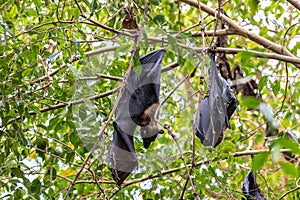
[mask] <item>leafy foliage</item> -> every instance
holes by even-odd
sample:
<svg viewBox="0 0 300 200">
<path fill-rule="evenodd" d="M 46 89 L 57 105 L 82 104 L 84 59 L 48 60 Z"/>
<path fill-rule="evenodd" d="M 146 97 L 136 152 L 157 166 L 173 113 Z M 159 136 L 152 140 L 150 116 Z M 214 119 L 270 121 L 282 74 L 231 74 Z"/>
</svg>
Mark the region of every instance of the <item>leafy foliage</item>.
<svg viewBox="0 0 300 200">
<path fill-rule="evenodd" d="M 146 151 L 143 147 L 141 138 L 136 133 L 135 146 L 139 162 L 139 167 L 124 184 L 124 188 L 120 189 L 114 184 L 106 161 L 112 138 L 113 128 L 111 122 L 103 134 L 92 155 L 88 157 L 103 126 L 109 118 L 117 96 L 117 89 L 128 67 L 134 42 L 133 38 L 117 32 L 122 31 L 121 23 L 125 14 L 123 10 L 125 5 L 123 1 L 92 1 L 9 0 L 0 2 L 0 110 L 0 199 L 63 199 L 80 169 L 85 166 L 71 192 L 70 199 L 179 199 L 184 190 L 184 199 L 194 199 L 191 183 L 185 184 L 188 177 L 179 149 L 172 137 L 165 131 Z M 246 77 L 253 77 L 258 84 L 260 99 L 252 97 L 243 98 L 239 95 L 240 104 L 231 121 L 223 143 L 211 152 L 204 149 L 197 138 L 193 144 L 193 134 L 192 119 L 197 108 L 199 90 L 203 98 L 208 88 L 208 59 L 197 51 L 203 47 L 202 37 L 192 37 L 193 33 L 201 31 L 200 16 L 202 16 L 205 31 L 214 30 L 216 24 L 215 16 L 206 16 L 205 12 L 179 1 L 151 0 L 143 32 L 143 39 L 140 43 L 140 55 L 158 48 L 163 44 L 154 40 L 163 36 L 167 51 L 163 63 L 163 67 L 177 62 L 179 67 L 162 73 L 161 100 L 165 99 L 168 95 L 185 76 L 191 74 L 195 66 L 199 63 L 195 76 L 184 82 L 165 103 L 161 110 L 160 121 L 170 126 L 177 137 L 189 169 L 194 161 L 195 165 L 191 173 L 195 188 L 201 198 L 230 199 L 240 199 L 242 196 L 240 188 L 249 168 L 259 171 L 257 179 L 262 191 L 268 199 L 278 199 L 286 192 L 295 188 L 299 178 L 299 161 L 288 162 L 282 156 L 282 151 L 288 149 L 295 158 L 300 157 L 299 143 L 283 136 L 287 129 L 300 133 L 299 123 L 300 111 L 300 92 L 299 69 L 293 64 L 275 60 L 254 57 L 253 53 L 240 53 L 228 56 L 231 68 L 236 64 L 241 65 Z M 285 1 L 233 0 L 222 6 L 229 18 L 245 28 L 267 39 L 284 46 L 295 55 L 299 57 L 299 38 L 300 26 L 292 25 L 299 21 L 299 10 Z M 275 111 L 273 117 L 281 134 L 265 142 L 266 119 L 257 109 L 261 100 Z M 228 47 L 266 52 L 267 50 L 256 42 L 237 34 L 228 36 Z M 145 1 L 138 0 L 127 2 L 132 5 L 139 26 L 143 20 Z M 286 195 L 286 199 L 299 199 L 300 191 L 296 190 Z M 216 10 L 218 6 L 217 1 L 200 0 L 206 5 Z M 214 43 L 216 37 L 204 37 L 205 48 Z M 252 150 L 259 150 L 257 154 L 238 153 Z M 103 50 L 100 54 L 94 52 L 98 49 Z M 195 151 L 195 160 L 193 160 L 193 147 Z"/>
</svg>

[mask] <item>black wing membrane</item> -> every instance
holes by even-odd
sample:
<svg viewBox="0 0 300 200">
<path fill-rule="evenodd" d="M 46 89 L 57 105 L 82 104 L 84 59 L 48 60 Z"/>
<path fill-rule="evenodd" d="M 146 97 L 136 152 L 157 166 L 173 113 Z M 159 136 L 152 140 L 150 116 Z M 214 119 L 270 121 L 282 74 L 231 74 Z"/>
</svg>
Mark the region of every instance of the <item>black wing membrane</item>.
<svg viewBox="0 0 300 200">
<path fill-rule="evenodd" d="M 161 63 L 166 49 L 159 49 L 148 54 L 140 58 L 140 61 L 142 65 L 142 71 L 139 76 L 134 70 L 130 72 L 125 90 L 120 100 L 116 114 L 116 118 L 113 124 L 114 130 L 114 134 L 110 154 L 111 171 L 115 182 L 120 186 L 124 181 L 138 165 L 133 139 L 135 130 L 137 125 L 141 126 L 141 136 L 143 137 L 144 147 L 148 148 L 151 143 L 156 139 L 157 134 L 161 132 L 158 128 L 154 119 L 154 115 L 159 104 L 160 81 L 161 69 Z"/>
<path fill-rule="evenodd" d="M 196 134 L 200 139 L 202 144 L 206 146 L 211 146 L 215 147 L 220 144 L 223 138 L 224 132 L 229 126 L 229 120 L 234 112 L 237 106 L 238 101 L 230 88 L 227 83 L 225 79 L 218 75 L 218 69 L 215 62 L 215 55 L 210 53 L 210 78 L 209 95 L 207 96 L 201 101 L 199 115 L 197 122 L 197 127 Z"/>
<path fill-rule="evenodd" d="M 251 169 L 250 169 L 243 183 L 242 190 L 242 191 L 246 198 L 246 200 L 266 200 L 266 199 L 260 189 L 257 183 L 256 182 L 256 177 L 254 173 L 253 173 Z M 243 199 L 245 199 L 244 197 Z"/>
</svg>

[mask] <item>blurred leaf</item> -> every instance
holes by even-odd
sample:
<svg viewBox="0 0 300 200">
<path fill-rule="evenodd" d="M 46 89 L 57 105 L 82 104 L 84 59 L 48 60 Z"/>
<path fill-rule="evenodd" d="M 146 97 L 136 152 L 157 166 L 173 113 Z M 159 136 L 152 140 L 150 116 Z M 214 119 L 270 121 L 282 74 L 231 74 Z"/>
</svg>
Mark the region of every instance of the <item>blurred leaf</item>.
<svg viewBox="0 0 300 200">
<path fill-rule="evenodd" d="M 258 88 L 260 92 L 266 85 L 268 81 L 268 76 L 263 76 L 260 81 L 258 85 Z"/>
<path fill-rule="evenodd" d="M 96 5 L 95 0 L 92 0 L 90 7 L 91 8 L 90 17 L 94 15 L 95 5 L 95 3 Z"/>
<path fill-rule="evenodd" d="M 74 169 L 69 168 L 69 169 L 64 170 L 59 173 L 61 176 L 65 176 L 66 177 L 74 175 L 76 172 Z"/>
<path fill-rule="evenodd" d="M 249 3 L 250 9 L 252 13 L 256 13 L 258 9 L 258 6 L 260 1 L 258 0 L 249 0 Z"/>
<path fill-rule="evenodd" d="M 114 51 L 115 55 L 121 55 L 130 53 L 132 46 L 131 48 L 131 44 L 123 44 L 121 45 Z"/>
<path fill-rule="evenodd" d="M 167 35 L 167 39 L 173 50 L 176 52 L 178 51 L 178 48 L 176 40 L 173 36 L 169 35 Z"/>
<path fill-rule="evenodd" d="M 139 77 L 142 72 L 143 68 L 142 70 L 142 66 L 139 59 L 139 56 L 134 56 L 133 60 L 134 64 L 133 67 L 133 71 L 137 73 L 138 77 Z"/>
<path fill-rule="evenodd" d="M 273 92 L 275 96 L 277 95 L 280 90 L 280 82 L 278 80 L 274 80 L 276 81 L 271 85 L 272 89 Z"/>
<path fill-rule="evenodd" d="M 187 74 L 192 73 L 194 69 L 196 66 L 194 57 L 190 54 L 188 54 L 185 60 L 184 64 L 183 68 L 184 66 L 184 72 Z"/>
<path fill-rule="evenodd" d="M 268 104 L 264 102 L 260 102 L 259 107 L 260 112 L 263 114 L 267 121 L 272 122 L 274 121 L 273 115 L 273 111 L 271 107 L 270 109 L 270 105 L 269 107 Z"/>
<path fill-rule="evenodd" d="M 37 194 L 38 195 L 40 195 L 42 187 L 41 183 L 40 183 L 39 179 L 35 179 L 31 184 L 31 192 L 33 192 Z"/>
<path fill-rule="evenodd" d="M 34 159 L 36 155 L 36 151 L 34 150 L 32 150 L 29 155 L 31 159 Z"/>
<path fill-rule="evenodd" d="M 265 153 L 260 153 L 253 156 L 252 163 L 252 169 L 254 172 L 258 171 L 263 167 L 265 162 L 266 162 L 268 158 L 268 154 L 267 152 Z"/>
<path fill-rule="evenodd" d="M 70 152 L 66 154 L 66 163 L 70 163 L 74 161 L 75 153 L 76 152 Z"/>
<path fill-rule="evenodd" d="M 241 65 L 242 67 L 246 67 L 250 65 L 248 64 L 250 64 L 252 59 L 253 59 L 254 55 L 253 53 L 247 51 L 244 51 L 240 52 L 236 55 L 241 56 Z"/>
<path fill-rule="evenodd" d="M 159 0 L 149 0 L 150 3 L 156 6 L 159 6 L 161 1 Z"/>
<path fill-rule="evenodd" d="M 164 26 L 166 24 L 166 20 L 164 15 L 160 14 L 158 15 L 156 15 L 153 19 L 153 20 L 156 24 L 160 26 Z"/>
<path fill-rule="evenodd" d="M 24 172 L 22 171 L 18 168 L 11 168 L 12 177 L 24 178 Z"/>
<path fill-rule="evenodd" d="M 280 162 L 277 164 L 279 164 L 284 173 L 284 174 L 289 175 L 295 178 L 299 178 L 299 170 L 296 166 L 295 164 L 287 162 Z"/>
<path fill-rule="evenodd" d="M 253 97 L 249 97 L 242 99 L 240 103 L 240 106 L 245 108 L 252 109 L 258 108 L 259 104 L 260 106 L 260 101 L 257 99 Z"/>
</svg>

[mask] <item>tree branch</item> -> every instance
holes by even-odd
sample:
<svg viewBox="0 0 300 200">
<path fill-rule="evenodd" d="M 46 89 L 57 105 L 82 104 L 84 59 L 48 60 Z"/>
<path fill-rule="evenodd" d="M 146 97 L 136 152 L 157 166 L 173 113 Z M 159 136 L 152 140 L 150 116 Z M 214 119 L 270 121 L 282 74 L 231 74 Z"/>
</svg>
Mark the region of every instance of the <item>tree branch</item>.
<svg viewBox="0 0 300 200">
<path fill-rule="evenodd" d="M 300 64 L 300 62 L 300 58 L 299 58 L 292 56 L 288 56 L 275 53 L 270 53 L 257 51 L 244 49 L 232 48 L 223 48 L 219 47 L 214 50 L 217 52 L 221 52 L 229 54 L 236 54 L 241 52 L 245 52 L 254 53 L 252 54 L 256 57 L 273 59 L 286 62 L 297 64 Z M 300 69 L 300 65 L 299 66 L 295 66 L 299 69 Z M 199 50 L 200 52 L 200 49 Z"/>
<path fill-rule="evenodd" d="M 274 53 L 270 53 L 244 49 L 234 48 L 223 48 L 219 47 L 213 50 L 219 53 L 221 53 L 220 52 L 228 54 L 236 54 L 242 52 L 247 52 L 252 53 L 256 57 L 273 59 L 286 62 L 297 64 L 300 66 L 300 58 L 292 56 L 290 56 Z M 120 46 L 114 46 L 112 47 L 106 47 L 91 51 L 92 52 L 87 52 L 87 57 L 91 55 L 95 55 L 97 54 L 115 50 Z M 168 71 L 178 66 L 177 64 L 173 63 L 171 64 L 173 65 L 169 65 L 167 69 L 166 67 L 162 69 L 162 72 Z M 183 45 L 181 45 L 183 48 L 192 49 L 196 51 L 197 53 L 201 53 L 203 50 L 202 48 L 195 48 L 187 47 Z M 153 39 L 151 43 L 157 43 L 162 42 L 162 39 L 156 38 L 157 39 L 151 38 Z M 208 50 L 212 50 L 209 48 L 205 48 L 204 50 L 206 51 Z M 300 67 L 296 66 L 296 67 L 300 69 Z M 149 41 L 151 41 L 150 38 Z"/>
<path fill-rule="evenodd" d="M 284 193 L 279 199 L 280 200 L 287 196 L 289 194 L 298 190 L 299 188 L 300 190 L 300 185 L 299 184 L 300 178 L 298 178 L 296 182 L 296 187 Z"/>
<path fill-rule="evenodd" d="M 117 77 L 118 76 L 113 76 L 102 74 L 96 74 L 96 76 L 86 77 L 77 78 L 76 81 L 80 81 L 93 80 L 97 80 L 101 78 L 112 80 L 117 81 L 121 81 L 122 83 L 123 78 Z"/>
<path fill-rule="evenodd" d="M 232 28 L 237 31 L 238 31 L 240 35 L 245 37 L 251 40 L 252 41 L 257 43 L 263 46 L 268 49 L 272 50 L 274 52 L 279 54 L 283 54 L 287 56 L 296 57 L 284 47 L 273 42 L 261 36 L 255 34 L 243 28 L 224 14 L 220 13 L 218 16 Z M 196 0 L 181 0 L 181 1 L 190 5 L 196 8 L 200 8 L 207 13 L 213 16 L 217 16 L 217 11 Z M 300 69 L 300 64 L 296 63 L 294 63 L 295 66 Z"/>
<path fill-rule="evenodd" d="M 134 180 L 124 182 L 122 185 L 122 187 L 126 187 L 136 183 L 142 182 L 147 180 L 156 178 L 162 176 L 178 172 L 182 170 L 185 170 L 185 166 L 181 166 L 183 167 L 180 167 L 164 171 L 162 171 L 156 174 L 148 176 L 148 177 L 139 178 Z M 236 152 L 222 158 L 216 158 L 212 159 L 212 161 L 222 160 L 224 160 L 230 157 L 238 157 L 252 155 L 263 153 L 267 153 L 271 151 L 268 149 L 261 149 L 259 150 L 249 150 L 241 152 Z M 208 160 L 204 161 L 200 161 L 196 163 L 195 162 L 195 166 L 200 166 L 204 164 L 209 164 L 211 161 L 211 160 Z M 281 153 L 286 152 L 290 152 L 290 150 L 286 149 L 281 149 Z M 190 168 L 192 167 L 192 162 L 191 164 L 187 164 L 186 166 Z"/>
<path fill-rule="evenodd" d="M 55 105 L 51 105 L 47 107 L 41 109 L 38 111 L 42 113 L 45 112 L 61 108 L 71 105 L 75 105 L 80 104 L 85 102 L 85 100 L 84 99 L 81 99 L 70 102 L 62 103 L 60 103 Z M 89 97 L 85 98 L 89 100 L 94 100 L 106 97 L 119 91 L 120 87 L 118 87 L 114 89 L 94 96 Z M 18 117 L 8 121 L 6 125 L 5 126 L 14 122 L 21 119 L 22 117 L 20 116 Z M 36 112 L 32 111 L 30 111 L 29 114 L 32 115 L 38 114 Z"/>
<path fill-rule="evenodd" d="M 287 0 L 287 1 L 299 10 L 300 10 L 300 4 L 299 0 Z"/>
</svg>

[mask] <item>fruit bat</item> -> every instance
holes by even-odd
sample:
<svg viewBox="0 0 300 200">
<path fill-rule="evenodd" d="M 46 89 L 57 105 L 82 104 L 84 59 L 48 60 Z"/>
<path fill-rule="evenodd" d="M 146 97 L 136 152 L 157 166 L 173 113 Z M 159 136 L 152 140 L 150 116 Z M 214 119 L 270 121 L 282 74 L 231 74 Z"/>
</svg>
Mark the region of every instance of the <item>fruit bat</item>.
<svg viewBox="0 0 300 200">
<path fill-rule="evenodd" d="M 142 65 L 142 71 L 139 77 L 135 75 L 135 82 L 136 88 L 132 94 L 129 103 L 129 110 L 131 118 L 136 124 L 140 126 L 140 134 L 143 140 L 144 146 L 146 149 L 156 138 L 158 133 L 162 133 L 163 131 L 159 129 L 155 120 L 155 114 L 157 109 L 159 105 L 160 85 L 161 67 L 161 63 L 165 53 L 165 49 L 160 49 L 147 54 L 139 59 Z"/>
<path fill-rule="evenodd" d="M 133 13 L 132 9 L 133 8 L 129 6 L 124 8 L 125 14 L 125 15 L 122 21 L 121 26 L 123 28 L 128 30 L 137 29 L 139 28 L 137 24 L 136 17 L 137 16 Z"/>
<path fill-rule="evenodd" d="M 120 186 L 130 174 L 138 165 L 133 139 L 137 124 L 140 128 L 140 134 L 142 137 L 145 148 L 148 148 L 151 143 L 156 139 L 158 133 L 163 132 L 158 129 L 154 116 L 159 104 L 160 81 L 161 69 L 161 63 L 165 53 L 165 49 L 160 49 L 155 51 L 151 52 L 144 56 L 140 57 L 140 61 L 142 69 L 140 74 L 132 70 L 128 77 L 126 87 L 119 102 L 116 114 L 116 118 L 113 124 L 114 132 L 112 144 L 109 157 L 111 165 L 111 169 L 114 180 Z"/>
<path fill-rule="evenodd" d="M 222 77 L 218 75 L 218 69 L 215 62 L 215 56 L 212 52 L 210 55 L 210 79 L 209 92 L 207 96 L 201 101 L 198 119 L 196 125 L 196 134 L 200 139 L 202 144 L 206 146 L 211 146 L 215 147 L 220 144 L 223 138 L 224 132 L 229 125 L 229 120 L 235 110 L 237 106 L 238 101 L 230 88 L 227 83 Z"/>
<path fill-rule="evenodd" d="M 242 190 L 242 191 L 246 198 L 246 200 L 266 200 L 266 199 L 260 189 L 257 183 L 256 182 L 256 177 L 254 173 L 253 173 L 251 169 L 250 169 L 243 183 Z"/>
<path fill-rule="evenodd" d="M 258 86 L 255 81 L 256 80 L 251 79 L 249 82 L 245 83 L 243 83 L 235 84 L 233 87 L 237 93 L 241 93 L 242 95 L 242 97 L 254 96 L 255 97 L 261 98 L 257 91 L 258 91 Z M 243 71 L 240 66 L 236 64 L 236 65 L 232 70 L 232 80 L 236 82 L 243 79 L 244 78 Z"/>
</svg>

